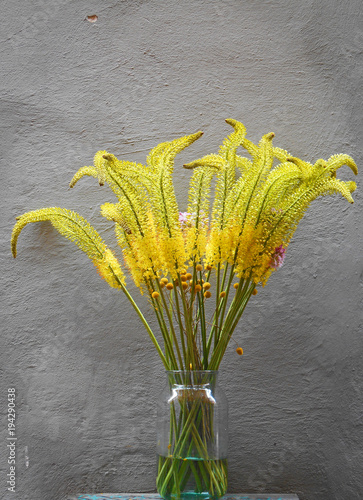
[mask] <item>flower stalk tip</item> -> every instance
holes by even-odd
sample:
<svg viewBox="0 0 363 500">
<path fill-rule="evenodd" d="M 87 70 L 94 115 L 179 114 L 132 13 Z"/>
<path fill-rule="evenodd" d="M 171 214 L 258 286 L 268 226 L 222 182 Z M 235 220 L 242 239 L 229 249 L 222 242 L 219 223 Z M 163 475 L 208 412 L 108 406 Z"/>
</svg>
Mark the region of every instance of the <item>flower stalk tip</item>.
<svg viewBox="0 0 363 500">
<path fill-rule="evenodd" d="M 183 165 L 192 170 L 187 206 L 183 212 L 179 208 L 173 182 L 174 160 L 177 154 L 201 137 L 202 131 L 157 145 L 149 154 L 145 165 L 120 160 L 106 151 L 96 152 L 93 166 L 81 167 L 71 180 L 70 188 L 85 176 L 96 178 L 100 185 L 108 184 L 117 199 L 117 203 L 104 203 L 101 208 L 102 215 L 114 224 L 117 241 L 123 255 L 123 263 L 117 259 L 94 228 L 80 214 L 61 208 L 46 208 L 27 213 L 17 218 L 11 238 L 12 254 L 16 256 L 18 236 L 29 222 L 48 221 L 65 237 L 76 244 L 93 262 L 102 278 L 112 287 L 119 289 L 124 293 L 146 329 L 166 369 L 218 369 L 233 333 L 251 296 L 257 294 L 257 286 L 265 286 L 271 274 L 284 264 L 287 247 L 300 221 L 312 201 L 321 196 L 340 193 L 350 204 L 356 185 L 353 181 L 343 182 L 336 177 L 336 170 L 346 164 L 356 176 L 358 171 L 354 160 L 346 154 L 333 155 L 327 160 L 319 160 L 312 164 L 272 145 L 273 133 L 265 134 L 257 144 L 246 138 L 246 126 L 234 119 L 226 119 L 234 130 L 223 142 L 218 151 Z M 147 292 L 158 321 L 161 344 L 127 289 L 124 268 L 128 272 L 141 293 Z M 248 158 L 236 153 L 241 146 L 247 151 Z M 241 356 L 244 350 L 239 347 L 235 350 Z M 205 300 L 212 297 L 212 285 L 215 300 Z"/>
</svg>

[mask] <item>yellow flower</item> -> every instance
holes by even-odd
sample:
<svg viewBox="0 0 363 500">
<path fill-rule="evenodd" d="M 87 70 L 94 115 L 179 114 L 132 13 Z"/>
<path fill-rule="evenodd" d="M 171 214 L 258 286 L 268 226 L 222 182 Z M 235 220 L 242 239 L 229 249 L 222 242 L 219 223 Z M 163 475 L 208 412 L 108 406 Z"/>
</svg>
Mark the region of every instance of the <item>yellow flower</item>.
<svg viewBox="0 0 363 500">
<path fill-rule="evenodd" d="M 118 261 L 110 249 L 106 248 L 103 255 L 102 259 L 95 259 L 93 262 L 102 278 L 113 288 L 121 288 L 121 284 L 125 286 L 125 278 Z"/>
</svg>

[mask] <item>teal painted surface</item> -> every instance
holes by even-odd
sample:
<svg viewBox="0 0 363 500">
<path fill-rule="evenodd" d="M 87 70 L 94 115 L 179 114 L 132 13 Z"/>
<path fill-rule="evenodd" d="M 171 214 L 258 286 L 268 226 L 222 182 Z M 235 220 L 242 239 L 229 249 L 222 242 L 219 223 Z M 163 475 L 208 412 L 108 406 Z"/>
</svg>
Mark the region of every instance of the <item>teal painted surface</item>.
<svg viewBox="0 0 363 500">
<path fill-rule="evenodd" d="M 161 496 L 154 494 L 138 495 L 132 496 L 125 494 L 83 494 L 78 496 L 72 497 L 68 497 L 68 500 L 161 500 Z M 259 494 L 255 495 L 247 494 L 243 494 L 239 495 L 234 495 L 224 496 L 221 500 L 299 500 L 296 495 L 269 495 L 271 494 L 263 495 Z"/>
</svg>

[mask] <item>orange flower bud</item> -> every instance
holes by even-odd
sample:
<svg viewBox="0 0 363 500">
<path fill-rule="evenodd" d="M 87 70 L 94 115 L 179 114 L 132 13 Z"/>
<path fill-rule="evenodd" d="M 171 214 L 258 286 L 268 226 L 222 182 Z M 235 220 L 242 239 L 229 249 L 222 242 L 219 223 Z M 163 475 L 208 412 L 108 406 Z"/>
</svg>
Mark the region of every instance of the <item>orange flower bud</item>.
<svg viewBox="0 0 363 500">
<path fill-rule="evenodd" d="M 192 274 L 191 273 L 187 273 L 186 275 L 186 279 L 190 280 L 192 278 Z"/>
<path fill-rule="evenodd" d="M 223 298 L 226 296 L 226 292 L 224 291 L 223 290 L 220 294 L 220 297 Z"/>
<path fill-rule="evenodd" d="M 212 293 L 208 290 L 204 292 L 204 297 L 206 298 L 210 298 L 212 294 L 210 294 Z"/>
<path fill-rule="evenodd" d="M 174 288 L 173 284 L 169 282 L 169 283 L 166 284 L 166 288 L 169 290 L 172 290 Z"/>
<path fill-rule="evenodd" d="M 185 291 L 188 287 L 188 283 L 184 282 L 182 282 L 182 287 Z"/>
<path fill-rule="evenodd" d="M 243 349 L 240 347 L 239 346 L 236 350 L 237 354 L 239 355 L 243 355 Z"/>
<path fill-rule="evenodd" d="M 256 288 L 255 288 L 252 293 L 252 295 L 257 295 L 258 292 Z"/>
<path fill-rule="evenodd" d="M 195 292 L 200 292 L 202 288 L 201 285 L 197 284 L 195 287 Z"/>
<path fill-rule="evenodd" d="M 156 291 L 155 290 L 152 294 L 152 298 L 157 299 L 159 297 L 159 293 Z"/>
<path fill-rule="evenodd" d="M 204 290 L 209 290 L 211 288 L 211 284 L 208 282 L 204 283 L 203 286 Z"/>
<path fill-rule="evenodd" d="M 187 279 L 186 275 L 182 275 L 181 277 L 181 281 L 183 282 L 187 281 Z"/>
<path fill-rule="evenodd" d="M 202 271 L 203 267 L 201 264 L 197 264 L 196 266 L 196 270 L 198 271 Z"/>
<path fill-rule="evenodd" d="M 236 289 L 238 289 L 239 285 L 240 284 L 236 283 L 232 286 Z"/>
</svg>

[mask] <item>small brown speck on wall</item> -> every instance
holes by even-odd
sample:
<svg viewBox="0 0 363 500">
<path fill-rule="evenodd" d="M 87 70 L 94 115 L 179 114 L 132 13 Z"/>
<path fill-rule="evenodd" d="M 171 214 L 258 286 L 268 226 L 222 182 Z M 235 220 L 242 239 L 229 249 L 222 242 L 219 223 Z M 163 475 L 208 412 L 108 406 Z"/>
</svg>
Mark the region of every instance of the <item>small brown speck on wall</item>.
<svg viewBox="0 0 363 500">
<path fill-rule="evenodd" d="M 98 20 L 98 16 L 96 15 L 90 15 L 85 18 L 89 21 L 89 22 L 94 23 Z"/>
</svg>

